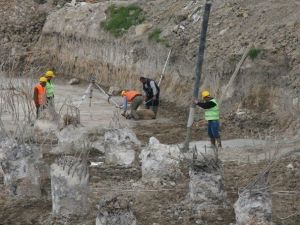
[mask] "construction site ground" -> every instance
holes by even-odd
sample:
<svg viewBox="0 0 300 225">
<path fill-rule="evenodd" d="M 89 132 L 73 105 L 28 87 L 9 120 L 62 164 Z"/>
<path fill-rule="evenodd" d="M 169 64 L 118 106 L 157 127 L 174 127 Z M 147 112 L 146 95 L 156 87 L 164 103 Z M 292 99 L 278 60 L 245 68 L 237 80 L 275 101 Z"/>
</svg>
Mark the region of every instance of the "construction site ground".
<svg viewBox="0 0 300 225">
<path fill-rule="evenodd" d="M 205 219 L 209 225 L 223 225 L 235 222 L 233 206 L 238 197 L 238 190 L 249 182 L 269 164 L 270 160 L 274 161 L 270 179 L 273 197 L 273 220 L 276 224 L 293 225 L 300 225 L 300 171 L 300 156 L 297 148 L 300 144 L 298 139 L 290 139 L 285 141 L 256 139 L 244 139 L 237 129 L 234 133 L 226 131 L 226 127 L 230 126 L 227 121 L 222 131 L 224 141 L 222 150 L 218 153 L 224 164 L 225 187 L 232 207 L 227 210 L 220 211 L 218 215 L 207 215 L 207 218 L 195 218 L 183 203 L 187 197 L 188 189 L 188 165 L 182 165 L 185 175 L 182 179 L 172 183 L 165 182 L 158 187 L 145 184 L 140 181 L 141 175 L 140 165 L 126 168 L 102 164 L 104 156 L 101 152 L 93 151 L 90 155 L 90 162 L 99 162 L 99 166 L 90 166 L 90 200 L 93 206 L 88 216 L 83 218 L 77 217 L 54 218 L 51 214 L 50 178 L 43 199 L 12 199 L 5 191 L 0 191 L 0 225 L 38 225 L 63 224 L 90 225 L 95 224 L 97 204 L 103 196 L 118 194 L 134 200 L 133 209 L 139 225 L 168 225 L 197 224 L 198 219 Z M 162 143 L 169 144 L 180 144 L 185 140 L 187 109 L 181 109 L 162 100 L 157 120 L 133 121 L 120 117 L 121 124 L 132 128 L 145 147 L 151 135 L 155 137 Z M 89 107 L 89 97 L 85 99 L 80 106 L 81 122 L 83 126 L 109 128 L 112 118 L 121 112 L 116 107 L 108 103 L 106 96 L 94 89 L 91 107 Z M 56 81 L 56 90 L 55 101 L 57 110 L 67 100 L 78 104 L 88 85 L 87 83 L 76 86 L 65 85 L 66 81 Z M 209 144 L 207 139 L 205 122 L 193 128 L 192 145 L 196 145 L 201 152 L 210 151 Z M 44 159 L 49 165 L 54 161 L 57 155 L 45 154 Z M 289 171 L 286 166 L 291 163 L 298 169 L 295 173 Z M 2 175 L 0 173 L 0 189 L 4 190 Z M 4 123 L 10 124 L 9 116 L 6 116 Z M 115 97 L 116 101 L 121 102 L 121 98 Z M 277 160 L 279 156 L 284 156 Z"/>
</svg>

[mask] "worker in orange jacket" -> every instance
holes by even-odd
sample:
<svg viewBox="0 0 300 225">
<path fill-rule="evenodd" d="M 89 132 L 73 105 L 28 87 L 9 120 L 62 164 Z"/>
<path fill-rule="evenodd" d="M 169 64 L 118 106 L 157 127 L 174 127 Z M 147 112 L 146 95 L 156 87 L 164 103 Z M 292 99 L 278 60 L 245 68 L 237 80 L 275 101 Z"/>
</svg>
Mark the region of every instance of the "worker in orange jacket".
<svg viewBox="0 0 300 225">
<path fill-rule="evenodd" d="M 36 108 L 36 114 L 38 120 L 40 113 L 40 112 L 44 107 L 46 103 L 46 88 L 47 78 L 43 77 L 42 76 L 39 80 L 39 84 L 38 84 L 34 87 L 34 91 L 33 98 Z"/>
<path fill-rule="evenodd" d="M 138 92 L 133 90 L 125 90 L 127 91 L 122 91 L 121 95 L 124 99 L 123 102 L 124 102 L 122 108 L 123 108 L 123 112 L 122 115 L 129 119 L 134 118 L 132 119 L 138 120 L 139 118 L 139 117 L 136 111 L 137 111 L 138 107 L 143 104 L 144 99 L 141 93 Z M 128 103 L 130 103 L 130 114 L 127 116 Z"/>
</svg>

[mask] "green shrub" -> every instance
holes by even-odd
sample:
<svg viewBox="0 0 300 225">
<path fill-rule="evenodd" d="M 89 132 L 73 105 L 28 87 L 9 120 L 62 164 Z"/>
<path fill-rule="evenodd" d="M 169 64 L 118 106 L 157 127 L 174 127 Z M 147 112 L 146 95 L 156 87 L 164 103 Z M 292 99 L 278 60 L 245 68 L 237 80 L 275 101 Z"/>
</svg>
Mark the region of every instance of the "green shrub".
<svg viewBox="0 0 300 225">
<path fill-rule="evenodd" d="M 257 57 L 262 50 L 263 49 L 252 47 L 254 48 L 251 48 L 248 54 L 248 55 L 253 61 L 256 57 L 257 59 Z"/>
<path fill-rule="evenodd" d="M 162 31 L 158 28 L 155 29 L 151 32 L 149 33 L 148 38 L 150 40 L 154 41 L 158 43 L 163 43 L 166 47 L 170 47 L 169 43 L 168 42 L 165 38 L 161 38 L 160 35 Z"/>
<path fill-rule="evenodd" d="M 108 19 L 101 24 L 104 28 L 104 29 L 112 33 L 116 37 L 120 36 L 128 30 L 131 26 L 139 24 L 143 22 L 144 20 L 143 11 L 140 7 L 135 5 L 123 6 L 118 7 L 114 5 L 112 5 L 107 9 Z"/>
</svg>

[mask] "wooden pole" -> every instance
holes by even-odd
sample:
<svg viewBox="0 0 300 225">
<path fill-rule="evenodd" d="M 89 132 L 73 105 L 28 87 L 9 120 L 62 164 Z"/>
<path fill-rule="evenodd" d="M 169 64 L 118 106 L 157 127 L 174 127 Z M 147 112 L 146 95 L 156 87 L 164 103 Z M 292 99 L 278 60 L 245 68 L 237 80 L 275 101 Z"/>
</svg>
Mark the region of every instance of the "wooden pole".
<svg viewBox="0 0 300 225">
<path fill-rule="evenodd" d="M 235 79 L 238 74 L 243 63 L 247 57 L 249 52 L 252 47 L 252 44 L 250 44 L 245 51 L 241 59 L 237 65 L 235 70 L 230 79 L 223 92 L 222 93 L 222 94 L 219 100 L 219 105 L 221 105 L 226 94 L 230 86 L 232 86 L 233 83 Z"/>
<path fill-rule="evenodd" d="M 198 98 L 200 85 L 202 70 L 203 65 L 205 48 L 206 40 L 206 36 L 208 28 L 209 17 L 211 8 L 211 1 L 207 0 L 205 4 L 205 6 L 202 23 L 202 29 L 200 37 L 200 41 L 197 61 L 195 75 L 195 80 L 193 92 L 193 100 Z M 187 132 L 185 141 L 183 151 L 186 152 L 189 150 L 189 145 L 191 137 L 191 131 L 192 125 L 194 121 L 195 107 L 196 107 L 194 103 L 192 103 L 190 107 L 189 118 L 188 117 L 187 128 Z"/>
</svg>

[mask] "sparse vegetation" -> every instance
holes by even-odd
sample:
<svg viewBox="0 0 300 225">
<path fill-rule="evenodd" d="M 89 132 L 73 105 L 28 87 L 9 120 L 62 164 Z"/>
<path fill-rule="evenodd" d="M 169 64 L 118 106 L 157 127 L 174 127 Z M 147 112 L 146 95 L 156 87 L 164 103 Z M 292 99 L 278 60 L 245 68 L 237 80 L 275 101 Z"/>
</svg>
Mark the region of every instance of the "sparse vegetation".
<svg viewBox="0 0 300 225">
<path fill-rule="evenodd" d="M 166 47 L 170 47 L 170 46 L 168 42 L 165 38 L 161 38 L 160 35 L 162 31 L 160 30 L 162 29 L 157 28 L 155 29 L 151 32 L 149 33 L 148 38 L 150 40 L 154 41 L 158 43 L 163 43 Z"/>
<path fill-rule="evenodd" d="M 252 47 L 254 48 L 251 48 L 248 54 L 248 55 L 252 60 L 256 59 L 259 54 L 262 50 L 263 49 Z"/>
<path fill-rule="evenodd" d="M 136 5 L 122 6 L 118 7 L 114 5 L 111 5 L 107 10 L 108 18 L 105 22 L 101 23 L 105 30 L 109 31 L 111 33 L 116 37 L 120 36 L 128 30 L 131 26 L 139 24 L 143 22 L 145 18 L 144 19 L 143 11 L 140 7 Z"/>
</svg>

